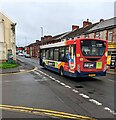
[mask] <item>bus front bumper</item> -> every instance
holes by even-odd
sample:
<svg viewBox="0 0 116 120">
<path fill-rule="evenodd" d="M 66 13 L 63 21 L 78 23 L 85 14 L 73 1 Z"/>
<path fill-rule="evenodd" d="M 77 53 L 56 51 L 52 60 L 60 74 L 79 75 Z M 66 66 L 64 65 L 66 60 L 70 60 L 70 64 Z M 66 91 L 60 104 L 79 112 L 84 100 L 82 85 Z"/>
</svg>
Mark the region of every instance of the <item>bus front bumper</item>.
<svg viewBox="0 0 116 120">
<path fill-rule="evenodd" d="M 81 73 L 77 72 L 75 73 L 76 75 L 76 77 L 91 77 L 102 76 L 106 76 L 106 70 L 105 72 L 101 71 L 102 72 L 79 72 Z"/>
</svg>

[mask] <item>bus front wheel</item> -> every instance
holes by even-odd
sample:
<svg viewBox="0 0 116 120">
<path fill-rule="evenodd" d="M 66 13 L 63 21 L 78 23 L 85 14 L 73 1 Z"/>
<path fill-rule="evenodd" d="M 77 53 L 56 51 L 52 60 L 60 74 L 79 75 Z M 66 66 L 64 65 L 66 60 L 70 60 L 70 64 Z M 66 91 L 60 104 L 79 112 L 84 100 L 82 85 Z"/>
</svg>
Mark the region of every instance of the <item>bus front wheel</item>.
<svg viewBox="0 0 116 120">
<path fill-rule="evenodd" d="M 63 76 L 64 76 L 64 71 L 62 66 L 60 69 L 60 75 Z"/>
<path fill-rule="evenodd" d="M 44 63 L 43 62 L 43 67 L 46 68 L 46 64 Z"/>
</svg>

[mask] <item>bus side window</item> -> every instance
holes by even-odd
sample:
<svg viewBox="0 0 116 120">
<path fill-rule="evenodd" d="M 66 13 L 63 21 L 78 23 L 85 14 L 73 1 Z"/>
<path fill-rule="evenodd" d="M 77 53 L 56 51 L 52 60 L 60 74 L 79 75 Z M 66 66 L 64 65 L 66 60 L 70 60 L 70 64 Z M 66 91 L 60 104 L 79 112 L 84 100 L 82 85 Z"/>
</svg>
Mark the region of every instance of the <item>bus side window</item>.
<svg viewBox="0 0 116 120">
<path fill-rule="evenodd" d="M 49 49 L 46 49 L 45 54 L 45 58 L 48 59 L 49 57 Z"/>
<path fill-rule="evenodd" d="M 61 47 L 59 50 L 59 60 L 64 62 L 65 60 L 65 47 Z"/>
<path fill-rule="evenodd" d="M 53 48 L 52 48 L 50 49 L 49 50 L 49 60 L 53 60 Z"/>
<path fill-rule="evenodd" d="M 59 50 L 60 49 L 56 48 L 54 50 L 54 60 L 58 61 L 59 54 Z"/>
</svg>

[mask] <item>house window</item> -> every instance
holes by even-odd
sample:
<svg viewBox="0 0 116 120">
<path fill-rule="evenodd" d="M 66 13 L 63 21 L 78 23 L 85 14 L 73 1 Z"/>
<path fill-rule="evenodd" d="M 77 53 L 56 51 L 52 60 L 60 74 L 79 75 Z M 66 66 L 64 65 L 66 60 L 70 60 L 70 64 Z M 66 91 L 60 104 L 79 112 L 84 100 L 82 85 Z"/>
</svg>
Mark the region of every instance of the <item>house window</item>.
<svg viewBox="0 0 116 120">
<path fill-rule="evenodd" d="M 89 35 L 87 34 L 86 33 L 85 38 L 89 38 Z"/>
<path fill-rule="evenodd" d="M 4 39 L 4 27 L 3 23 L 0 22 L 0 42 L 5 42 Z"/>
<path fill-rule="evenodd" d="M 100 31 L 100 39 L 104 39 L 104 32 L 102 31 Z"/>
<path fill-rule="evenodd" d="M 113 34 L 112 30 L 109 30 L 108 33 L 108 42 L 112 42 Z"/>
<path fill-rule="evenodd" d="M 95 38 L 99 38 L 99 32 L 96 32 L 95 34 Z"/>
</svg>

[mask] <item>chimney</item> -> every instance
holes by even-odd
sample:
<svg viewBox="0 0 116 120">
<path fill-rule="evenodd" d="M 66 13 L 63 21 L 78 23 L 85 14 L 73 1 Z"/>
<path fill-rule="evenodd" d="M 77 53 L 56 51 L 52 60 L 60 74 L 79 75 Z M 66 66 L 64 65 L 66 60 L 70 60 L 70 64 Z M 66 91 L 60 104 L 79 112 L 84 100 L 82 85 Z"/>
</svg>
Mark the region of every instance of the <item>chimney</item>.
<svg viewBox="0 0 116 120">
<path fill-rule="evenodd" d="M 44 37 L 41 37 L 41 41 L 44 40 Z"/>
<path fill-rule="evenodd" d="M 75 25 L 72 25 L 72 31 L 79 29 L 79 26 Z"/>
<path fill-rule="evenodd" d="M 50 35 L 46 35 L 48 36 L 44 36 L 44 40 L 46 40 L 52 38 L 52 36 Z"/>
<path fill-rule="evenodd" d="M 100 22 L 104 22 L 104 19 L 100 19 Z"/>
<path fill-rule="evenodd" d="M 89 22 L 89 19 L 86 19 L 88 20 L 83 22 L 83 27 L 86 27 L 92 24 L 92 22 Z"/>
<path fill-rule="evenodd" d="M 40 42 L 38 41 L 40 40 L 36 40 L 36 43 Z"/>
</svg>

